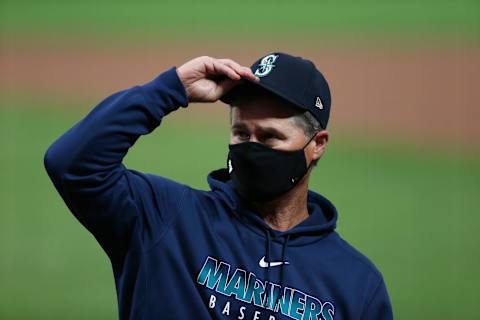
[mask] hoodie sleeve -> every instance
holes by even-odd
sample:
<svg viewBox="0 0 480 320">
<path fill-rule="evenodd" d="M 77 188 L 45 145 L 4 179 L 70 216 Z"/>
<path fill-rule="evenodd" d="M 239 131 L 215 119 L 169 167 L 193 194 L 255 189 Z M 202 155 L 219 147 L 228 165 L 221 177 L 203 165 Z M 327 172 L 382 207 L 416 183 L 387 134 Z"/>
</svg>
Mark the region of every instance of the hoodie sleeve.
<svg viewBox="0 0 480 320">
<path fill-rule="evenodd" d="M 367 304 L 364 312 L 362 318 L 364 320 L 392 320 L 393 318 L 392 309 L 389 297 L 386 288 L 384 281 L 381 279 L 374 292 L 373 295 Z"/>
<path fill-rule="evenodd" d="M 164 116 L 180 107 L 187 107 L 188 99 L 183 85 L 177 75 L 176 68 L 172 67 L 150 82 L 121 91 L 111 95 L 97 105 L 82 119 L 52 143 L 44 155 L 44 166 L 55 187 L 72 213 L 94 236 L 112 260 L 123 257 L 129 245 L 135 223 L 142 223 L 142 228 L 155 229 L 162 228 L 171 214 L 169 208 L 177 206 L 186 186 L 156 175 L 155 188 L 148 178 L 150 175 L 126 168 L 122 161 L 129 150 L 140 136 L 152 132 L 160 123 Z"/>
</svg>

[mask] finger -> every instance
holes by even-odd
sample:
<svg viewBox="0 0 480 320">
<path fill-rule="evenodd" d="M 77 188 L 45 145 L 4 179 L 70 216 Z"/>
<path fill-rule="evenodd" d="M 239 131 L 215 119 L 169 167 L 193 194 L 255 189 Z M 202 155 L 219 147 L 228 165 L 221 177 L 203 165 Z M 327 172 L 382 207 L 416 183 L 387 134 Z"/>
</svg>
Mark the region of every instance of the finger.
<svg viewBox="0 0 480 320">
<path fill-rule="evenodd" d="M 224 95 L 234 87 L 239 84 L 239 83 L 240 82 L 229 79 L 227 79 L 219 83 L 215 89 L 215 96 L 217 97 L 221 97 Z"/>
<path fill-rule="evenodd" d="M 229 59 L 225 58 L 227 59 L 219 59 L 221 60 L 234 69 L 238 73 L 243 76 L 247 78 L 255 81 L 259 81 L 259 78 L 253 74 L 253 73 L 249 67 L 243 66 L 233 60 Z"/>
<path fill-rule="evenodd" d="M 218 59 L 221 61 L 232 68 L 239 74 L 242 76 L 254 81 L 259 81 L 260 79 L 256 76 L 253 73 L 249 67 L 243 66 L 233 60 L 225 58 L 226 59 Z"/>
<path fill-rule="evenodd" d="M 233 80 L 239 80 L 241 79 L 241 75 L 236 72 L 233 68 L 217 60 L 212 60 L 211 62 L 207 63 L 206 64 L 207 68 L 207 72 L 210 74 L 217 75 L 225 75 L 229 78 Z"/>
</svg>

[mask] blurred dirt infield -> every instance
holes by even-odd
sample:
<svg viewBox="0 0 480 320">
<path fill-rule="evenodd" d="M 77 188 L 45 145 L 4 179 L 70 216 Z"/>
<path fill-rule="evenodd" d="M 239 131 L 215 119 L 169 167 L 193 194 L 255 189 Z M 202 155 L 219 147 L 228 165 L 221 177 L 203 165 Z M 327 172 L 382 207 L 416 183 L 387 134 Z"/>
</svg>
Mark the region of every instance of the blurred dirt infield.
<svg viewBox="0 0 480 320">
<path fill-rule="evenodd" d="M 372 134 L 396 135 L 408 139 L 442 142 L 446 141 L 479 146 L 480 132 L 480 48 L 420 49 L 352 48 L 342 47 L 323 49 L 290 45 L 286 47 L 272 49 L 267 45 L 244 47 L 229 45 L 202 47 L 198 45 L 190 46 L 180 43 L 173 47 L 166 48 L 151 46 L 124 47 L 74 46 L 34 43 L 12 43 L 0 46 L 0 93 L 5 101 L 25 97 L 33 101 L 36 96 L 63 101 L 82 102 L 99 101 L 115 91 L 148 81 L 167 68 L 181 63 L 193 57 L 206 54 L 217 57 L 229 57 L 241 63 L 249 65 L 257 58 L 273 50 L 283 51 L 312 59 L 330 82 L 333 98 L 333 105 L 330 126 L 355 132 L 365 130 Z M 212 113 L 194 111 L 195 116 L 202 114 L 212 117 Z"/>
</svg>

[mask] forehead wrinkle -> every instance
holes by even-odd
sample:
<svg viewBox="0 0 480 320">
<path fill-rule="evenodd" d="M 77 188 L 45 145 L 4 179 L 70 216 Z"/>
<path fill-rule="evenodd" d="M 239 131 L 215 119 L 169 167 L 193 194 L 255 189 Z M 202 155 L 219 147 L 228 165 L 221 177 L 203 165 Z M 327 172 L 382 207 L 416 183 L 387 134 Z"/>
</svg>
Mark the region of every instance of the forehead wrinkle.
<svg viewBox="0 0 480 320">
<path fill-rule="evenodd" d="M 265 118 L 249 117 L 241 119 L 237 119 L 234 117 L 232 121 L 232 128 L 246 128 L 265 131 L 272 130 L 281 131 L 286 129 L 289 127 L 297 126 L 294 120 L 294 117 L 282 118 L 275 118 L 271 117 L 269 118 Z"/>
<path fill-rule="evenodd" d="M 295 128 L 299 127 L 295 119 L 295 114 L 288 114 L 284 113 L 280 116 L 276 116 L 265 112 L 242 112 L 238 107 L 232 110 L 238 109 L 232 112 L 231 123 L 231 128 L 245 128 L 259 130 L 257 129 L 266 130 L 273 129 L 281 132 L 286 130 L 287 128 L 290 133 Z"/>
<path fill-rule="evenodd" d="M 232 107 L 231 118 L 232 124 L 237 122 L 262 123 L 269 123 L 272 127 L 277 127 L 287 123 L 291 123 L 295 124 L 294 116 L 298 113 L 290 108 L 276 105 L 274 105 L 270 102 L 270 104 L 260 104 L 254 103 L 246 105 Z"/>
</svg>

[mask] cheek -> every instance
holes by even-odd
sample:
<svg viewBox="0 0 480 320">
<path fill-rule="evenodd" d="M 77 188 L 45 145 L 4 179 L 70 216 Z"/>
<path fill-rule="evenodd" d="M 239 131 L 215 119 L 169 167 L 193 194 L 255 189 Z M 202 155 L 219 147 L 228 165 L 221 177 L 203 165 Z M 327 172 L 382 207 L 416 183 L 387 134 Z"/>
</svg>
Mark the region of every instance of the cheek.
<svg viewBox="0 0 480 320">
<path fill-rule="evenodd" d="M 290 119 L 290 121 L 286 123 L 285 123 L 283 127 L 287 137 L 286 141 L 297 149 L 303 148 L 307 142 L 310 138 L 311 137 L 307 136 L 303 128 L 296 123 L 295 121 Z"/>
<path fill-rule="evenodd" d="M 302 149 L 305 145 L 306 141 L 305 137 L 302 133 L 301 135 L 290 135 L 287 139 L 283 140 L 278 140 L 277 142 L 277 146 L 279 149 L 290 150 L 297 150 Z M 304 150 L 306 155 L 307 155 L 307 150 L 309 146 L 307 146 Z"/>
<path fill-rule="evenodd" d="M 310 137 L 307 137 L 302 129 L 295 128 L 291 130 L 291 133 L 288 140 L 291 145 L 294 146 L 293 149 L 299 149 L 304 148 L 306 152 L 309 147 L 310 149 L 311 144 L 310 142 L 307 146 L 306 144 Z"/>
<path fill-rule="evenodd" d="M 229 144 L 236 144 L 242 142 L 239 136 L 232 133 L 230 133 L 229 140 Z"/>
<path fill-rule="evenodd" d="M 229 144 L 233 144 L 237 141 L 236 140 L 235 136 L 231 133 L 229 137 Z"/>
</svg>

